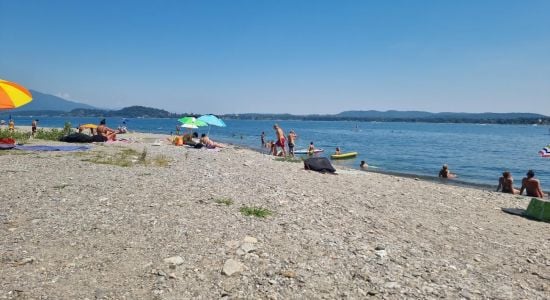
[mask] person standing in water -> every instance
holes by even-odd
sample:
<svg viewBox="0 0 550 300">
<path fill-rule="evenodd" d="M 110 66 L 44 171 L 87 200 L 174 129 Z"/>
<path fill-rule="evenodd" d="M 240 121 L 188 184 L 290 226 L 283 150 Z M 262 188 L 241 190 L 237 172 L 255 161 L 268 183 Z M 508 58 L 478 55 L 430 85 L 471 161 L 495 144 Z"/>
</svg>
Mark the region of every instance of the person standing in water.
<svg viewBox="0 0 550 300">
<path fill-rule="evenodd" d="M 265 137 L 265 133 L 263 130 L 260 137 L 261 139 L 261 147 L 264 148 L 266 147 Z"/>
<path fill-rule="evenodd" d="M 294 131 L 295 130 L 290 130 L 289 134 L 288 135 L 288 141 L 289 155 L 293 157 L 294 157 L 294 153 L 295 141 L 297 137 L 297 136 Z"/>
</svg>

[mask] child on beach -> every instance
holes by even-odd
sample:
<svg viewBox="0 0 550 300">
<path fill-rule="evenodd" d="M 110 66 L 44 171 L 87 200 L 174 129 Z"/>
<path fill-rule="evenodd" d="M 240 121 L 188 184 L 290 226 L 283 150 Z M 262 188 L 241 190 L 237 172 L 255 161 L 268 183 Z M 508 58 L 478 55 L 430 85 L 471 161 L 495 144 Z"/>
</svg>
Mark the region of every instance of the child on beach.
<svg viewBox="0 0 550 300">
<path fill-rule="evenodd" d="M 8 125 L 8 130 L 10 131 L 14 131 L 14 128 L 15 124 L 13 119 L 10 119 Z"/>
<path fill-rule="evenodd" d="M 339 146 L 338 148 L 337 146 L 334 154 L 336 155 L 340 155 L 341 153 Z"/>
<path fill-rule="evenodd" d="M 368 165 L 363 159 L 360 163 L 360 168 L 363 169 L 367 169 L 368 167 Z"/>
<path fill-rule="evenodd" d="M 313 155 L 315 152 L 315 147 L 313 142 L 310 142 L 310 144 L 308 148 L 308 155 Z"/>
</svg>

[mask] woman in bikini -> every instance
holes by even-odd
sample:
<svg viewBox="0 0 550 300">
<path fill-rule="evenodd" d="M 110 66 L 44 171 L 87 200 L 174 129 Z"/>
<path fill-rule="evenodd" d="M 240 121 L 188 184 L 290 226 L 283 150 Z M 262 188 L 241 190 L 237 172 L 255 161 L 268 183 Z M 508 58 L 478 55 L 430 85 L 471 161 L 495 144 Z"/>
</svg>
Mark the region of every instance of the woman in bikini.
<svg viewBox="0 0 550 300">
<path fill-rule="evenodd" d="M 519 194 L 519 190 L 515 189 L 513 186 L 513 179 L 509 171 L 505 171 L 499 179 L 499 184 L 496 190 L 497 192 L 501 189 L 502 193 Z"/>
<path fill-rule="evenodd" d="M 106 126 L 106 120 L 104 119 L 102 119 L 96 130 L 98 135 L 101 135 L 107 138 L 107 141 L 115 141 L 116 139 L 116 131 Z"/>
<path fill-rule="evenodd" d="M 207 147 L 209 149 L 213 149 L 217 147 L 219 148 L 223 148 L 224 146 L 223 144 L 217 143 L 211 140 L 207 135 L 203 133 L 201 136 L 200 140 L 200 144 L 201 143 Z"/>
</svg>

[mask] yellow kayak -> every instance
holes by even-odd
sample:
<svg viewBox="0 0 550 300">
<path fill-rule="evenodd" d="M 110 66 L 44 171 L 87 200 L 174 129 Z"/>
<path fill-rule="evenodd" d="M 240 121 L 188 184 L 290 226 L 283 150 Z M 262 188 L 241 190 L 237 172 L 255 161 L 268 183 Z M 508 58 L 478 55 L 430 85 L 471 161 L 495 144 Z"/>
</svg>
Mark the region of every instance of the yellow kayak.
<svg viewBox="0 0 550 300">
<path fill-rule="evenodd" d="M 347 152 L 349 153 L 336 154 L 332 154 L 330 157 L 333 159 L 344 159 L 356 157 L 358 154 L 358 152 Z"/>
<path fill-rule="evenodd" d="M 97 128 L 97 125 L 95 124 L 88 123 L 90 124 L 85 124 L 80 126 L 80 127 L 88 129 L 90 128 L 95 129 Z"/>
</svg>

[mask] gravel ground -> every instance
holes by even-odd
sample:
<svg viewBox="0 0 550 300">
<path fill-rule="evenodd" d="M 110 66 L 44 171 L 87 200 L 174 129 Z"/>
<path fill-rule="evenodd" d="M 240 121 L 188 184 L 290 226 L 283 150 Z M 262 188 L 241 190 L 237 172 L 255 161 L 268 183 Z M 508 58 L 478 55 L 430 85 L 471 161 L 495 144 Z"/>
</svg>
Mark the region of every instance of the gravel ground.
<svg viewBox="0 0 550 300">
<path fill-rule="evenodd" d="M 216 151 L 151 144 L 158 136 L 136 135 L 137 143 L 96 145 L 88 152 L 27 152 L 11 150 L 0 152 L 2 187 L 0 197 L 0 299 L 290 299 L 379 298 L 550 299 L 550 224 L 501 213 L 501 207 L 526 207 L 530 198 L 381 174 L 350 170 L 338 170 L 338 176 L 303 170 L 302 163 L 276 161 L 270 156 L 233 146 Z M 246 216 L 240 211 L 243 207 L 265 208 L 273 214 L 266 217 Z M 110 162 L 131 162 L 127 167 L 97 162 L 108 157 L 117 157 Z M 57 144 L 34 140 L 33 144 Z M 145 163 L 141 157 L 147 149 Z"/>
</svg>

